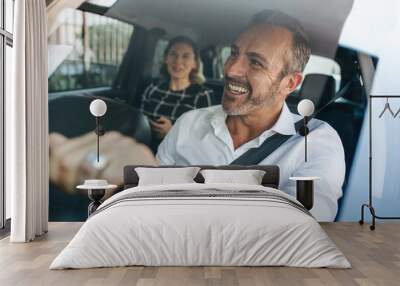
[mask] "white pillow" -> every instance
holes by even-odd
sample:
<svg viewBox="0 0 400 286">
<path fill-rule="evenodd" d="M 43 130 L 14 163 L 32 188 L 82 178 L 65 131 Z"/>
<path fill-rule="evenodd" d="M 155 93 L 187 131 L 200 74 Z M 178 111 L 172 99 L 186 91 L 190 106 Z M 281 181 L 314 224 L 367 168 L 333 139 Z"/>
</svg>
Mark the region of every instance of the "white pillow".
<svg viewBox="0 0 400 286">
<path fill-rule="evenodd" d="M 257 185 L 261 185 L 264 176 L 266 172 L 262 170 L 251 170 L 253 169 L 245 170 L 222 170 L 210 169 L 207 169 L 200 171 L 205 180 L 205 183 L 229 183 L 242 184 Z"/>
<path fill-rule="evenodd" d="M 137 173 L 139 178 L 138 186 L 157 185 L 174 184 L 195 183 L 194 179 L 201 168 L 197 167 L 190 167 L 164 168 L 160 167 L 156 168 L 138 167 L 134 169 Z"/>
</svg>

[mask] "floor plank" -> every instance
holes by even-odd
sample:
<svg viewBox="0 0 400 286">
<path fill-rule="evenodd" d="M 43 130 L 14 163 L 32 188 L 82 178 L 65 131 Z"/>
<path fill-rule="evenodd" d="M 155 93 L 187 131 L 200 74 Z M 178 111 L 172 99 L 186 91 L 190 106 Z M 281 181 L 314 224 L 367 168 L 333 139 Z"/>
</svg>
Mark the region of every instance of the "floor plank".
<svg viewBox="0 0 400 286">
<path fill-rule="evenodd" d="M 148 286 L 178 286 L 182 285 L 205 286 L 225 285 L 230 286 L 299 285 L 309 286 L 328 285 L 381 286 L 400 285 L 398 275 L 400 271 L 400 223 L 379 223 L 375 231 L 370 231 L 367 225 L 360 226 L 356 223 L 325 223 L 321 224 L 330 237 L 344 253 L 352 264 L 353 269 L 314 269 L 278 267 L 127 267 L 75 270 L 65 270 L 49 271 L 48 267 L 57 254 L 64 248 L 80 227 L 82 223 L 49 223 L 49 233 L 28 244 L 18 243 L 9 243 L 8 238 L 0 240 L 0 285 L 4 286 L 13 285 L 64 285 L 68 286 L 77 285 L 125 285 Z"/>
</svg>

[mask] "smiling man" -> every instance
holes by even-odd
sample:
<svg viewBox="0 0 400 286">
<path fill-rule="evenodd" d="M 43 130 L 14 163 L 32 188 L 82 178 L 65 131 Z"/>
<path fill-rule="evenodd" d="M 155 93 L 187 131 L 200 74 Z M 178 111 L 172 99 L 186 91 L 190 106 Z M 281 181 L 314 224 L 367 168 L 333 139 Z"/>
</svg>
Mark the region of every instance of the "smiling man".
<svg viewBox="0 0 400 286">
<path fill-rule="evenodd" d="M 308 162 L 304 162 L 304 137 L 297 134 L 294 125 L 302 117 L 291 113 L 285 103 L 286 97 L 299 86 L 303 77 L 302 72 L 310 56 L 310 50 L 306 36 L 299 23 L 287 15 L 277 11 L 265 10 L 256 15 L 248 27 L 239 35 L 231 46 L 231 54 L 224 65 L 225 87 L 221 105 L 190 111 L 181 116 L 159 147 L 157 157 L 161 164 L 192 165 L 202 164 L 225 165 L 229 164 L 250 149 L 259 147 L 266 139 L 276 133 L 293 136 L 267 157 L 262 159 L 260 164 L 265 165 L 273 164 L 280 166 L 280 189 L 295 196 L 295 182 L 288 180 L 292 176 L 317 176 L 322 178 L 315 182 L 315 202 L 311 212 L 319 221 L 333 221 L 337 212 L 337 201 L 342 195 L 342 186 L 345 173 L 344 150 L 339 137 L 334 129 L 324 122 L 314 119 L 309 122 L 310 131 L 309 136 Z"/>
<path fill-rule="evenodd" d="M 308 125 L 310 132 L 308 136 L 308 161 L 304 162 L 304 138 L 296 133 L 294 123 L 302 119 L 299 115 L 291 113 L 285 103 L 287 96 L 299 86 L 303 77 L 302 72 L 309 58 L 310 52 L 307 39 L 299 23 L 294 19 L 280 12 L 267 10 L 256 15 L 251 23 L 236 39 L 231 46 L 231 54 L 224 65 L 225 86 L 221 105 L 189 111 L 180 116 L 159 147 L 156 158 L 147 146 L 117 132 L 106 132 L 102 139 L 102 155 L 108 163 L 100 171 L 85 159 L 89 153 L 96 148 L 96 137 L 93 132 L 69 140 L 60 134 L 50 134 L 50 177 L 51 181 L 67 190 L 73 190 L 75 185 L 84 178 L 103 178 L 114 184 L 123 185 L 121 173 L 123 166 L 139 164 L 196 165 L 228 165 L 252 148 L 258 148 L 273 134 L 291 135 L 289 139 L 267 157 L 259 159 L 257 163 L 264 165 L 278 165 L 280 169 L 280 180 L 279 189 L 291 195 L 296 196 L 295 181 L 288 180 L 292 176 L 316 176 L 321 178 L 315 182 L 314 206 L 311 212 L 319 221 L 333 221 L 337 212 L 337 202 L 341 195 L 345 171 L 344 150 L 339 137 L 334 129 L 323 121 L 312 119 Z M 248 166 L 255 163 L 247 162 Z"/>
</svg>

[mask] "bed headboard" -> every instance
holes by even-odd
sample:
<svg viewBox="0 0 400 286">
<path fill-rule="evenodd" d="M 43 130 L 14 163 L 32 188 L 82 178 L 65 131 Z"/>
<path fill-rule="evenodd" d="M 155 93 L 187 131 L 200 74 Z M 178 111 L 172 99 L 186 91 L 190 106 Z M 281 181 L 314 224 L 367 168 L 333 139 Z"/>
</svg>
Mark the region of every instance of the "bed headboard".
<svg viewBox="0 0 400 286">
<path fill-rule="evenodd" d="M 221 166 L 203 165 L 195 165 L 203 169 L 213 169 L 230 170 L 253 169 L 262 170 L 266 171 L 262 181 L 262 185 L 267 187 L 278 188 L 279 184 L 279 167 L 275 165 L 252 165 L 248 166 L 228 165 Z M 130 188 L 138 185 L 139 178 L 135 170 L 136 167 L 142 167 L 161 168 L 166 167 L 170 168 L 181 167 L 186 167 L 184 166 L 174 166 L 166 165 L 160 166 L 132 165 L 128 165 L 124 167 L 124 189 Z M 199 183 L 203 183 L 204 179 L 200 173 L 193 179 Z"/>
</svg>

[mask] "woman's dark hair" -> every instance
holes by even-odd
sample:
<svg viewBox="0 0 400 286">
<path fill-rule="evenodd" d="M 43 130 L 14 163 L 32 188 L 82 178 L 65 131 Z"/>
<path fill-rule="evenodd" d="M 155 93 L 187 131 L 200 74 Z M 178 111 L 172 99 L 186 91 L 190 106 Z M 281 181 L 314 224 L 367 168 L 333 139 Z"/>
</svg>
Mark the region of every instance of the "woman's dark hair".
<svg viewBox="0 0 400 286">
<path fill-rule="evenodd" d="M 174 45 L 183 43 L 189 45 L 193 51 L 196 64 L 196 68 L 191 71 L 189 75 L 189 79 L 191 83 L 199 84 L 203 84 L 205 80 L 202 70 L 202 65 L 199 53 L 197 46 L 193 40 L 185 36 L 178 36 L 170 40 L 164 52 L 163 63 L 160 70 L 160 73 L 162 77 L 169 81 L 170 80 L 170 76 L 168 72 L 167 67 L 165 60 L 170 50 Z"/>
</svg>

